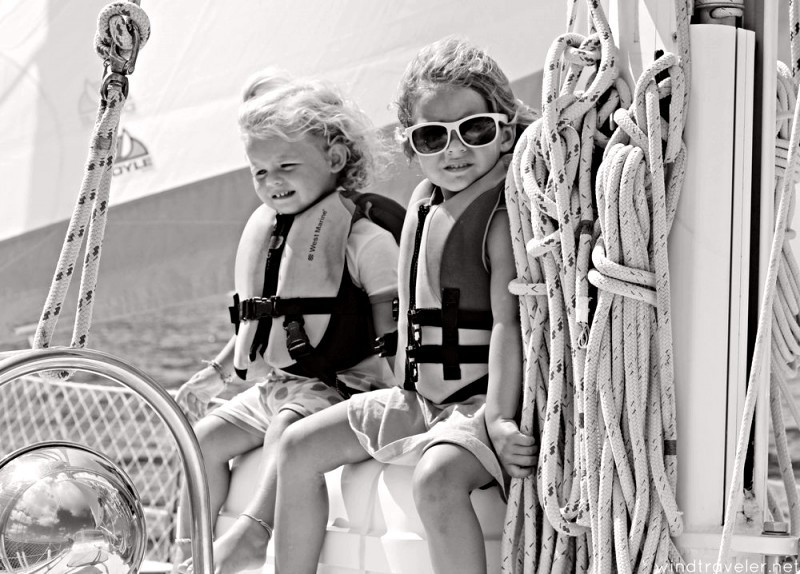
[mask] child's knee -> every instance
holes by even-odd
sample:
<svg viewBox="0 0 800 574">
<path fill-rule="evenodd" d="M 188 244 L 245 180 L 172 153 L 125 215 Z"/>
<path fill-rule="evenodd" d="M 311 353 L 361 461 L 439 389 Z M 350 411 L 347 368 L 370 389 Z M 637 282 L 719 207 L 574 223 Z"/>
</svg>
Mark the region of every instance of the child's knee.
<svg viewBox="0 0 800 574">
<path fill-rule="evenodd" d="M 292 472 L 298 470 L 302 470 L 308 463 L 308 438 L 306 434 L 298 431 L 298 426 L 293 424 L 288 426 L 281 434 L 279 446 L 279 467 L 282 472 Z"/>
<path fill-rule="evenodd" d="M 412 482 L 412 491 L 417 508 L 421 513 L 448 505 L 451 498 L 460 496 L 464 494 L 459 486 L 458 476 L 446 465 L 441 464 L 439 460 L 423 457 L 415 469 Z"/>
</svg>

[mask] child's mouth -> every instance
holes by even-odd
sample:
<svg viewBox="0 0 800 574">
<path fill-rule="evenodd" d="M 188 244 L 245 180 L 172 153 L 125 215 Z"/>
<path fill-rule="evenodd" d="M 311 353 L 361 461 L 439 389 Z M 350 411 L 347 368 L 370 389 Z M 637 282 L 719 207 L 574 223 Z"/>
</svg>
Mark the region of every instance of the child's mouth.
<svg viewBox="0 0 800 574">
<path fill-rule="evenodd" d="M 458 164 L 454 164 L 445 166 L 444 169 L 447 171 L 453 172 L 462 171 L 469 168 L 472 165 L 468 163 L 462 163 Z"/>
<path fill-rule="evenodd" d="M 275 194 L 272 195 L 272 199 L 282 199 L 287 198 L 293 195 L 295 192 L 294 190 L 291 190 L 287 191 Z"/>
</svg>

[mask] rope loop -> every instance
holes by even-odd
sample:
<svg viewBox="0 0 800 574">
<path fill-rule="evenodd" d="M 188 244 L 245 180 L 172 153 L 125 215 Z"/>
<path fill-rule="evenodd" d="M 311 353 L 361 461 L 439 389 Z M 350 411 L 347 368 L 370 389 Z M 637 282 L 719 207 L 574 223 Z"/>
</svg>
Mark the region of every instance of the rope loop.
<svg viewBox="0 0 800 574">
<path fill-rule="evenodd" d="M 601 53 L 599 49 L 591 50 L 580 48 L 576 48 L 571 46 L 567 46 L 564 53 L 564 58 L 567 62 L 588 67 L 591 66 L 595 66 L 601 58 Z"/>
<path fill-rule="evenodd" d="M 121 65 L 122 69 L 113 69 L 117 73 L 129 74 L 133 72 L 139 49 L 146 44 L 150 35 L 150 23 L 146 12 L 139 6 L 132 2 L 119 1 L 108 4 L 99 14 L 95 39 L 95 49 L 99 56 L 112 67 Z"/>
</svg>

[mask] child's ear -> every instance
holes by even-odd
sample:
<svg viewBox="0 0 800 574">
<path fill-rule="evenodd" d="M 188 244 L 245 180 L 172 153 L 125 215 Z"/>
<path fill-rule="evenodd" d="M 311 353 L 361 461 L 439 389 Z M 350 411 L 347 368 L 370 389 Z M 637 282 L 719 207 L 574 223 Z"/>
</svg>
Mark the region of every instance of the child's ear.
<svg viewBox="0 0 800 574">
<path fill-rule="evenodd" d="M 516 125 L 503 125 L 501 128 L 500 139 L 501 137 L 501 152 L 506 153 L 513 149 L 515 140 L 516 132 Z"/>
<path fill-rule="evenodd" d="M 333 142 L 328 149 L 328 157 L 331 170 L 331 173 L 339 173 L 345 166 L 349 157 L 349 151 L 345 144 L 338 142 Z"/>
</svg>

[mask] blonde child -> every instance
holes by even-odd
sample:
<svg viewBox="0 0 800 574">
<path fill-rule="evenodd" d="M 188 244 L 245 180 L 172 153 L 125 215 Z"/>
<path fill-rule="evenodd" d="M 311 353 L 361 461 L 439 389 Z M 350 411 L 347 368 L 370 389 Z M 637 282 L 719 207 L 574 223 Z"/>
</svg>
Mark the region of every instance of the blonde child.
<svg viewBox="0 0 800 574">
<path fill-rule="evenodd" d="M 245 88 L 238 118 L 256 192 L 263 203 L 254 213 L 244 229 L 237 252 L 235 274 L 237 294 L 231 311 L 238 333 L 210 365 L 181 388 L 178 399 L 192 412 L 200 412 L 234 369 L 243 379 L 250 364 L 267 368 L 269 374 L 252 387 L 202 418 L 196 427 L 209 479 L 212 516 L 216 516 L 227 495 L 230 475 L 228 460 L 264 444 L 263 475 L 249 508 L 214 545 L 215 573 L 233 573 L 262 563 L 272 530 L 276 484 L 275 451 L 281 436 L 292 423 L 358 393 L 382 387 L 391 374 L 385 361 L 373 353 L 374 337 L 396 330 L 391 307 L 396 291 L 397 244 L 391 234 L 362 215 L 351 196 L 368 182 L 374 166 L 375 132 L 364 115 L 329 84 L 316 80 L 296 79 L 276 70 L 267 70 L 252 78 Z M 189 518 L 185 503 L 180 517 L 179 532 L 187 531 Z M 179 569 L 190 570 L 192 561 L 188 559 Z"/>
<path fill-rule="evenodd" d="M 415 465 L 412 492 L 425 529 L 434 570 L 438 573 L 485 573 L 486 561 L 482 532 L 470 500 L 470 491 L 495 483 L 505 485 L 501 463 L 513 477 L 530 474 L 536 450 L 534 438 L 521 434 L 516 422 L 522 365 L 518 304 L 507 288 L 515 273 L 508 219 L 504 206 L 504 184 L 509 154 L 519 129 L 531 120 L 529 111 L 513 95 L 507 78 L 488 54 L 458 38 L 448 38 L 425 47 L 409 65 L 400 84 L 397 106 L 405 152 L 418 161 L 426 178 L 412 193 L 400 245 L 398 350 L 395 371 L 400 386 L 363 394 L 299 422 L 284 435 L 280 445 L 276 551 L 276 570 L 282 574 L 310 574 L 315 572 L 325 533 L 328 508 L 323 474 L 341 465 L 374 458 L 382 462 Z"/>
</svg>

